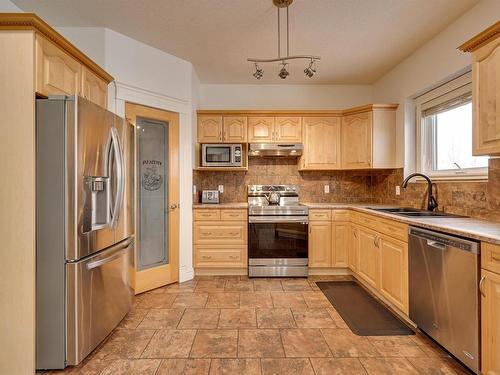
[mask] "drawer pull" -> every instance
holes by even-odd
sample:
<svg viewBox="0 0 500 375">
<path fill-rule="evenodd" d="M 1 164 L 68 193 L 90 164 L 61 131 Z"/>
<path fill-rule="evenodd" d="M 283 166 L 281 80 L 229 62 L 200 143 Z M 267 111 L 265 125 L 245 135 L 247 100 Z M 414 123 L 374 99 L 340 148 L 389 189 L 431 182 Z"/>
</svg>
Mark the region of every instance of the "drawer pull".
<svg viewBox="0 0 500 375">
<path fill-rule="evenodd" d="M 500 262 L 500 258 L 494 255 L 491 255 L 491 260 L 493 261 Z"/>
<path fill-rule="evenodd" d="M 230 232 L 229 234 L 233 236 L 240 234 L 237 232 Z"/>
<path fill-rule="evenodd" d="M 212 234 L 212 232 L 202 232 L 202 235 L 207 236 L 213 235 Z"/>
<path fill-rule="evenodd" d="M 212 259 L 212 256 L 203 255 L 202 258 L 205 259 Z"/>
<path fill-rule="evenodd" d="M 229 258 L 232 259 L 238 259 L 239 257 L 235 255 L 230 255 Z"/>
<path fill-rule="evenodd" d="M 240 215 L 236 214 L 229 214 L 230 217 L 237 217 Z"/>
</svg>

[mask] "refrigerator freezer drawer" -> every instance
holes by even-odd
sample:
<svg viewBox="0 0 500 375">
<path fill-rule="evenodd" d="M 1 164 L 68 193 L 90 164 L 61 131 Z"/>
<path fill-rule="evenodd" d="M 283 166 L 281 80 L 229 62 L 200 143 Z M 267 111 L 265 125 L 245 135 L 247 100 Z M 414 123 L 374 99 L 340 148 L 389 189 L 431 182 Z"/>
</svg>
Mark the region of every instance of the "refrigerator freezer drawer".
<svg viewBox="0 0 500 375">
<path fill-rule="evenodd" d="M 66 263 L 67 295 L 67 365 L 77 365 L 113 330 L 130 309 L 133 297 L 133 292 L 129 276 L 130 272 L 133 243 L 133 236 L 96 255 L 74 263 Z"/>
</svg>

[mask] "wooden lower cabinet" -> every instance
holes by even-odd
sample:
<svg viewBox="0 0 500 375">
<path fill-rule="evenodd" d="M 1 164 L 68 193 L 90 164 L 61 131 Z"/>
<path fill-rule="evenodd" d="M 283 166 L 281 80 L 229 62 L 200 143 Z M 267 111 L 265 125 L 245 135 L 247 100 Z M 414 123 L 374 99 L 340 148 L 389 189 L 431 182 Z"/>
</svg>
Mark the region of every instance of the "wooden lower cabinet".
<svg viewBox="0 0 500 375">
<path fill-rule="evenodd" d="M 500 374 L 500 275 L 483 269 L 480 274 L 484 279 L 482 287 L 481 304 L 481 318 L 482 350 L 482 373 L 489 375 L 496 375 Z"/>
<path fill-rule="evenodd" d="M 331 226 L 332 242 L 332 252 L 331 265 L 334 267 L 348 267 L 349 265 L 348 261 L 349 253 L 350 224 L 349 222 L 333 222 Z"/>
<path fill-rule="evenodd" d="M 402 311 L 408 314 L 408 247 L 407 243 L 390 238 L 391 237 L 382 236 L 379 242 L 380 260 L 380 292 L 391 302 Z"/>
<path fill-rule="evenodd" d="M 328 221 L 309 221 L 309 267 L 331 267 L 331 259 L 332 239 L 331 230 L 332 224 Z"/>
<path fill-rule="evenodd" d="M 380 248 L 376 246 L 378 235 L 375 231 L 363 227 L 359 227 L 359 250 L 358 275 L 371 286 L 377 288 L 379 284 L 380 274 Z"/>
<path fill-rule="evenodd" d="M 359 229 L 356 225 L 351 223 L 349 232 L 350 232 L 349 240 L 349 244 L 348 265 L 353 272 L 357 272 L 358 268 L 359 254 Z"/>
<path fill-rule="evenodd" d="M 230 245 L 195 245 L 194 262 L 195 267 L 247 267 L 247 245 L 234 246 Z"/>
<path fill-rule="evenodd" d="M 195 209 L 193 214 L 194 218 L 193 240 L 194 242 L 193 253 L 194 267 L 201 268 L 218 268 L 222 267 L 235 268 L 243 268 L 247 267 L 247 250 L 248 234 L 247 209 Z"/>
</svg>

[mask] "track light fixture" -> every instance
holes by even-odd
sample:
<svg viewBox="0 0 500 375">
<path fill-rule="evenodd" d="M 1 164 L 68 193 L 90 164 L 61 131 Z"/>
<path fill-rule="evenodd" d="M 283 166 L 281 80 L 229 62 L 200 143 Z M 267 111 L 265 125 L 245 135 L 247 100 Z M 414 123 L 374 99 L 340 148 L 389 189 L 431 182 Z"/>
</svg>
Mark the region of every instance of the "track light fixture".
<svg viewBox="0 0 500 375">
<path fill-rule="evenodd" d="M 315 62 L 312 58 L 309 65 L 305 70 L 304 68 L 304 73 L 305 73 L 307 77 L 311 78 L 316 72 L 315 66 Z"/>
<path fill-rule="evenodd" d="M 284 62 L 282 62 L 280 71 L 279 72 L 278 76 L 282 79 L 286 79 L 289 74 L 290 74 L 287 70 L 287 66 L 288 64 Z"/>
<path fill-rule="evenodd" d="M 259 80 L 263 77 L 263 73 L 264 73 L 263 69 L 259 67 L 259 66 L 256 62 L 255 64 L 255 72 L 253 74 L 254 77 Z"/>
<path fill-rule="evenodd" d="M 316 60 L 320 60 L 320 56 L 304 55 L 296 55 L 290 56 L 289 51 L 289 14 L 288 9 L 294 0 L 272 0 L 274 5 L 278 8 L 278 58 L 262 59 L 249 58 L 247 60 L 255 64 L 255 71 L 252 75 L 257 79 L 261 79 L 263 75 L 263 69 L 259 67 L 258 63 L 262 63 L 281 62 L 278 76 L 282 79 L 286 79 L 290 74 L 287 68 L 289 60 L 302 59 L 310 60 L 310 64 L 304 71 L 307 77 L 311 78 L 316 72 L 315 64 Z M 280 30 L 281 32 L 280 23 L 280 8 L 286 8 L 286 56 L 281 55 L 281 39 Z"/>
</svg>

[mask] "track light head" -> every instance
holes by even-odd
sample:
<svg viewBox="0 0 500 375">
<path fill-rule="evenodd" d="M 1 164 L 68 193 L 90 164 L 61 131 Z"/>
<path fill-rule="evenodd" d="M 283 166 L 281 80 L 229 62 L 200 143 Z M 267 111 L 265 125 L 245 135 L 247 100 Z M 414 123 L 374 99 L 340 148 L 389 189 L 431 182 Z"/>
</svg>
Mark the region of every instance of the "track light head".
<svg viewBox="0 0 500 375">
<path fill-rule="evenodd" d="M 254 77 L 259 80 L 263 77 L 263 73 L 264 73 L 263 69 L 259 67 L 259 66 L 256 62 L 255 64 L 255 72 L 253 74 Z"/>
<path fill-rule="evenodd" d="M 281 64 L 281 68 L 278 75 L 281 79 L 286 79 L 287 77 L 290 73 L 287 71 L 286 66 L 289 64 L 283 63 Z"/>
<path fill-rule="evenodd" d="M 314 66 L 314 60 L 311 60 L 309 66 L 305 69 L 304 70 L 305 75 L 310 78 L 316 73 L 316 70 Z"/>
</svg>

